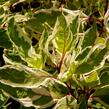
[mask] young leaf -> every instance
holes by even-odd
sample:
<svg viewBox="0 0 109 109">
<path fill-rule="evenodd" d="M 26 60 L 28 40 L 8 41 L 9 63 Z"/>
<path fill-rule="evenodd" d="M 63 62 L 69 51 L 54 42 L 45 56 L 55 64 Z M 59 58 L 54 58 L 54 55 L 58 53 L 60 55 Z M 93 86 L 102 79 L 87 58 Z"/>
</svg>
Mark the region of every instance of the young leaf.
<svg viewBox="0 0 109 109">
<path fill-rule="evenodd" d="M 55 25 L 52 35 L 53 43 L 55 48 L 61 53 L 64 53 L 62 52 L 66 53 L 70 48 L 72 41 L 72 37 L 73 39 L 71 31 L 67 26 L 67 23 L 65 17 L 62 15 L 59 17 L 58 18 Z"/>
<path fill-rule="evenodd" d="M 84 73 L 83 77 L 84 75 L 84 81 L 86 86 L 92 87 L 93 85 L 93 87 L 100 84 L 100 83 L 97 71 L 94 71 L 90 72 L 90 73 L 85 75 Z"/>
</svg>

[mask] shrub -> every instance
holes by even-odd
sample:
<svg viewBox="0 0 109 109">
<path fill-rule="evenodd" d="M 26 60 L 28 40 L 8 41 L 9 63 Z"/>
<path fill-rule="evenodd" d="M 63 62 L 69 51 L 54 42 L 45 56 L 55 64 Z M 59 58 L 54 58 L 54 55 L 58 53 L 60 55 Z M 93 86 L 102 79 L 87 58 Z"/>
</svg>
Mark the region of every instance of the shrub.
<svg viewBox="0 0 109 109">
<path fill-rule="evenodd" d="M 6 103 L 9 98 L 10 97 L 22 104 L 25 108 L 29 108 L 33 107 L 39 109 L 45 108 L 62 109 L 90 109 L 95 108 L 100 109 L 105 109 L 109 107 L 109 74 L 108 70 L 109 68 L 109 64 L 108 60 L 109 56 L 108 49 L 109 51 L 109 43 L 108 36 L 109 32 L 108 25 L 108 18 L 109 14 L 107 6 L 108 1 L 102 3 L 102 0 L 94 1 L 87 0 L 85 1 L 78 0 L 64 1 L 43 1 L 22 1 L 10 0 L 0 2 L 0 25 L 1 23 L 0 32 L 0 46 L 4 48 L 3 57 L 5 61 L 5 65 L 0 68 L 0 104 L 1 108 L 6 108 L 8 104 Z M 34 8 L 32 3 L 35 3 Z"/>
</svg>

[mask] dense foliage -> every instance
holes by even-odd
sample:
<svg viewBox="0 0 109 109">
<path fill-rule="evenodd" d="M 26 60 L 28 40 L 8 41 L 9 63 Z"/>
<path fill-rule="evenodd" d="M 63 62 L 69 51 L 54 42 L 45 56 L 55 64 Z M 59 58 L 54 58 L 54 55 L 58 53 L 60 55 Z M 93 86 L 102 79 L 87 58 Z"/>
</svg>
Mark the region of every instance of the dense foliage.
<svg viewBox="0 0 109 109">
<path fill-rule="evenodd" d="M 9 109 L 11 102 L 8 101 L 10 98 L 20 103 L 19 109 L 34 109 L 32 108 L 41 109 L 81 109 L 105 109 L 109 108 L 109 47 L 109 20 L 108 22 L 109 17 L 108 0 L 35 0 L 0 0 L 0 46 L 3 53 L 3 59 L 1 56 L 0 69 L 0 109 Z"/>
</svg>

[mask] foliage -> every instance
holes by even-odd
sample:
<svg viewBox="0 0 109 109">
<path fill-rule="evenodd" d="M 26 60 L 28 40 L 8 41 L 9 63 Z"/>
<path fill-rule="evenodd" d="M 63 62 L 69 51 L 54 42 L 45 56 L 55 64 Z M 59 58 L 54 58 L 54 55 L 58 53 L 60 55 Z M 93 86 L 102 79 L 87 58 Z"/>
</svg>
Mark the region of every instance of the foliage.
<svg viewBox="0 0 109 109">
<path fill-rule="evenodd" d="M 108 0 L 104 2 L 101 0 L 74 0 L 68 1 L 54 0 L 47 0 L 39 1 L 27 0 L 21 1 L 23 0 L 0 0 L 0 47 L 3 47 L 4 49 L 3 57 L 5 61 L 5 65 L 0 68 L 0 108 L 6 108 L 8 104 L 6 102 L 10 97 L 22 104 L 21 109 L 25 108 L 30 109 L 33 107 L 37 109 L 47 109 L 51 108 L 56 109 L 105 109 L 109 108 L 109 51 L 109 38 L 108 40 L 109 28 L 108 20 L 109 14 L 108 5 Z M 19 11 L 18 9 L 19 5 L 21 7 Z"/>
</svg>

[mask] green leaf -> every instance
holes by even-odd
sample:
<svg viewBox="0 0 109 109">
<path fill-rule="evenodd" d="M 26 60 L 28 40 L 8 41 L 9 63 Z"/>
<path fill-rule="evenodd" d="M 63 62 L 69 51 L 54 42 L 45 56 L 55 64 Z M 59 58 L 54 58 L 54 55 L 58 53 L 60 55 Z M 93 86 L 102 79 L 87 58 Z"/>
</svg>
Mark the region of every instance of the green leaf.
<svg viewBox="0 0 109 109">
<path fill-rule="evenodd" d="M 61 81 L 53 80 L 51 79 L 48 84 L 48 86 L 50 93 L 53 98 L 59 99 L 64 96 L 68 94 L 68 90 L 66 86 L 64 86 L 66 85 L 60 82 Z"/>
<path fill-rule="evenodd" d="M 2 7 L 0 7 L 0 15 L 3 15 L 4 11 L 4 8 Z"/>
<path fill-rule="evenodd" d="M 34 17 L 25 22 L 25 27 L 33 31 L 41 33 L 39 32 L 44 32 L 42 31 L 46 28 L 44 28 L 44 23 L 46 23 L 52 27 L 54 27 L 56 19 L 58 18 L 56 17 L 62 14 L 58 11 L 54 10 L 53 11 L 48 9 L 47 11 L 46 9 L 43 11 L 39 11 L 38 13 L 34 14 Z"/>
<path fill-rule="evenodd" d="M 93 95 L 94 96 L 96 97 L 97 95 L 97 97 L 107 95 L 109 95 L 109 86 L 108 85 L 106 86 L 102 86 L 96 89 L 96 90 Z"/>
<path fill-rule="evenodd" d="M 48 96 L 42 96 L 38 99 L 33 101 L 34 106 L 35 105 L 40 105 L 38 106 L 43 105 L 48 105 L 46 104 L 52 101 L 52 97 Z M 52 102 L 52 104 L 53 104 L 53 103 Z"/>
<path fill-rule="evenodd" d="M 104 96 L 100 96 L 99 99 L 104 103 L 108 105 L 109 108 L 109 102 L 108 98 L 109 100 L 109 95 L 102 95 Z"/>
<path fill-rule="evenodd" d="M 99 73 L 101 73 L 100 77 L 100 81 L 102 85 L 108 85 L 109 83 L 109 71 L 108 73 L 109 68 L 106 68 Z"/>
<path fill-rule="evenodd" d="M 24 89 L 25 88 L 12 87 L 8 85 L 5 83 L 5 84 L 0 82 L 0 87 L 7 95 L 8 97 L 9 95 L 15 98 L 23 98 L 29 96 L 28 94 L 28 90 Z"/>
<path fill-rule="evenodd" d="M 45 108 L 50 106 L 54 104 L 53 98 L 54 100 L 57 99 L 58 99 L 68 94 L 68 90 L 66 86 L 62 83 L 57 80 L 48 78 L 49 79 L 47 79 L 40 84 L 36 85 L 36 81 L 32 86 L 27 84 L 28 85 L 25 85 L 21 83 L 19 83 L 23 85 L 19 85 L 17 84 L 18 82 L 15 84 L 14 85 L 11 81 L 11 84 L 6 82 L 7 81 L 1 81 L 0 86 L 0 87 L 4 92 L 5 90 L 5 93 L 11 96 L 16 99 L 17 97 L 18 101 L 19 101 L 24 104 L 24 106 L 28 107 L 31 106 L 35 106 L 37 108 Z M 30 80 L 31 82 L 31 79 L 27 79 Z M 38 74 L 40 75 L 39 72 Z M 21 71 L 20 73 L 22 73 Z M 17 76 L 18 78 L 18 75 Z M 12 78 L 13 80 L 13 77 Z M 9 83 L 9 80 L 8 81 Z"/>
<path fill-rule="evenodd" d="M 14 86 L 19 87 L 35 87 L 41 84 L 46 78 L 50 76 L 47 72 L 41 70 L 29 68 L 25 66 L 19 66 L 15 65 L 17 66 L 9 66 L 1 67 L 0 70 L 0 76 L 1 82 L 5 83 L 14 87 Z"/>
<path fill-rule="evenodd" d="M 53 44 L 56 49 L 61 53 L 65 52 L 63 53 L 65 53 L 70 49 L 72 42 L 72 37 L 73 39 L 71 31 L 67 26 L 67 23 L 65 17 L 62 15 L 59 17 L 58 18 L 55 25 L 53 32 L 51 38 L 52 36 L 53 42 Z"/>
<path fill-rule="evenodd" d="M 106 44 L 108 51 L 109 49 L 109 39 L 108 38 Z"/>
<path fill-rule="evenodd" d="M 31 46 L 31 40 L 26 36 L 25 31 L 24 33 L 21 27 L 20 29 L 20 26 L 15 22 L 14 18 L 11 18 L 9 24 L 8 31 L 10 39 L 15 47 L 17 51 L 22 58 L 22 59 L 28 63 L 28 66 L 35 67 L 33 68 L 38 68 L 42 69 L 42 66 L 43 62 L 42 57 L 41 55 L 36 53 L 35 49 Z"/>
<path fill-rule="evenodd" d="M 42 51 L 45 47 L 45 44 L 48 38 L 48 31 L 45 29 L 43 32 L 41 37 L 40 38 L 39 43 L 39 47 Z M 45 50 L 45 52 L 46 52 L 46 51 Z"/>
<path fill-rule="evenodd" d="M 98 75 L 96 71 L 91 72 L 90 74 L 84 75 L 84 78 L 86 83 L 90 83 L 98 80 Z"/>
<path fill-rule="evenodd" d="M 53 109 L 73 109 L 75 107 L 76 101 L 71 95 L 69 95 L 64 97 L 60 99 L 59 99 L 57 103 Z"/>
<path fill-rule="evenodd" d="M 100 82 L 97 71 L 93 71 L 88 74 L 85 74 L 83 75 L 84 79 L 85 85 L 90 87 L 94 86 L 92 87 L 99 85 L 100 83 Z"/>
<path fill-rule="evenodd" d="M 89 47 L 86 48 L 77 55 L 76 60 L 76 61 L 80 61 L 86 58 L 86 56 L 90 53 L 88 52 L 92 49 Z"/>
<path fill-rule="evenodd" d="M 6 96 L 10 96 L 15 99 L 16 99 L 20 102 L 26 107 L 35 106 L 33 107 L 40 108 L 46 108 L 54 104 L 54 102 L 52 98 L 49 93 L 45 87 L 41 86 L 34 88 L 26 88 L 16 87 L 12 87 L 6 84 L 2 83 L 0 83 L 0 89 L 1 89 L 8 95 Z"/>
<path fill-rule="evenodd" d="M 98 98 L 108 105 L 109 108 L 109 102 L 108 98 L 109 100 L 109 95 L 105 95 Z"/>
<path fill-rule="evenodd" d="M 9 66 L 1 67 L 0 70 L 0 80 L 1 78 L 0 85 L 0 89 L 2 89 L 8 95 L 16 99 L 26 106 L 26 107 L 33 106 L 37 107 L 38 108 L 45 108 L 50 106 L 54 104 L 54 101 L 53 101 L 50 93 L 48 89 L 46 88 L 48 87 L 47 83 L 45 83 L 47 78 L 51 77 L 50 76 L 47 72 L 36 69 L 29 68 L 25 66 L 19 66 L 15 65 L 17 66 Z M 44 98 L 47 100 L 43 101 L 43 99 Z"/>
<path fill-rule="evenodd" d="M 4 47 L 5 48 L 10 49 L 12 46 L 12 44 L 5 30 L 1 29 L 0 30 L 0 46 Z"/>
<path fill-rule="evenodd" d="M 75 73 L 78 74 L 82 74 L 90 72 L 92 69 L 93 71 L 93 66 L 88 63 L 85 62 L 85 63 L 80 64 L 76 69 Z"/>
<path fill-rule="evenodd" d="M 25 37 L 23 33 L 22 35 L 22 30 L 15 21 L 14 18 L 11 18 L 9 22 L 8 32 L 9 36 L 10 39 L 17 49 L 22 56 L 27 57 L 30 47 L 31 47 L 30 42 L 30 41 L 26 39 L 26 34 Z"/>
<path fill-rule="evenodd" d="M 2 91 L 4 90 L 0 90 L 0 108 L 5 104 L 8 98 L 8 96 Z"/>
<path fill-rule="evenodd" d="M 71 63 L 69 69 L 65 72 L 63 74 L 63 72 L 58 75 L 59 79 L 63 82 L 65 82 L 69 81 L 72 77 L 73 74 L 75 73 L 77 65 L 76 67 L 76 63 L 72 62 L 74 63 Z"/>
<path fill-rule="evenodd" d="M 4 56 L 3 55 L 5 62 L 5 63 L 12 64 L 16 64 L 21 63 L 25 65 L 26 65 L 26 62 L 23 60 L 21 58 L 18 54 L 14 53 L 11 51 L 5 51 Z"/>
<path fill-rule="evenodd" d="M 93 93 L 93 97 L 97 97 L 99 99 L 94 99 L 96 100 L 102 104 L 107 107 L 109 107 L 109 100 L 108 102 L 109 96 L 109 86 L 107 85 L 108 86 L 100 87 L 97 89 L 96 90 L 94 94 Z"/>
<path fill-rule="evenodd" d="M 100 50 L 99 49 L 97 54 L 92 53 L 94 54 L 91 55 L 91 57 L 93 60 L 92 65 L 96 66 L 100 65 L 100 64 L 103 60 L 105 57 L 106 52 L 107 54 L 107 47 L 104 48 Z M 95 52 L 96 52 L 96 51 L 95 50 Z M 94 57 L 94 55 L 95 55 L 95 56 Z"/>
<path fill-rule="evenodd" d="M 43 65 L 43 56 L 40 54 L 34 54 L 37 56 L 27 57 L 26 60 L 27 64 L 28 62 L 28 66 L 35 68 L 37 68 L 42 69 Z"/>
<path fill-rule="evenodd" d="M 97 40 L 96 38 L 95 44 L 102 46 L 105 46 L 106 42 L 106 39 L 101 37 L 97 37 Z"/>
<path fill-rule="evenodd" d="M 93 45 L 95 42 L 97 35 L 96 25 L 94 24 L 91 28 L 86 31 L 84 37 L 82 45 L 82 48 L 84 48 L 88 46 L 93 46 Z"/>
<path fill-rule="evenodd" d="M 94 51 L 93 49 L 92 51 L 93 47 L 85 58 L 84 56 L 84 59 L 80 62 L 79 60 L 78 65 L 76 71 L 77 74 L 82 74 L 90 72 L 95 69 L 101 69 L 99 68 L 103 67 L 104 63 L 106 59 L 105 54 L 106 56 L 107 51 L 107 48 L 105 47 L 101 48 L 98 49 L 97 47 Z M 81 55 L 79 55 L 80 57 L 80 59 L 82 59 Z M 77 58 L 78 60 L 78 57 Z"/>
<path fill-rule="evenodd" d="M 73 36 L 76 35 L 77 35 L 79 28 L 79 17 L 77 15 L 75 18 L 74 16 L 74 20 L 73 18 L 71 25 L 70 23 L 70 26 Z"/>
</svg>

